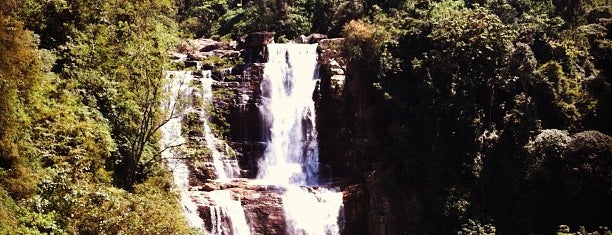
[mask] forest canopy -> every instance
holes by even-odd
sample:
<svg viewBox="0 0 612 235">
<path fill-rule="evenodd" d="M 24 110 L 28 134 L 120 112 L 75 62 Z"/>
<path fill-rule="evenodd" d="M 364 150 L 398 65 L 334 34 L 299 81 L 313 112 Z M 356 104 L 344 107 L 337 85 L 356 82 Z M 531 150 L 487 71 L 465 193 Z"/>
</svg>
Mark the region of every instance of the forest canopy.
<svg viewBox="0 0 612 235">
<path fill-rule="evenodd" d="M 585 226 L 590 230 L 609 225 L 611 205 L 612 111 L 612 82 L 609 68 L 612 63 L 612 6 L 608 0 L 581 1 L 577 0 L 272 0 L 4 0 L 0 2 L 0 202 L 0 234 L 193 234 L 184 219 L 167 170 L 161 165 L 158 128 L 165 123 L 160 103 L 165 99 L 163 71 L 171 68 L 167 52 L 175 48 L 181 38 L 206 37 L 230 41 L 258 31 L 274 31 L 279 43 L 313 33 L 345 38 L 342 53 L 348 59 L 347 76 L 353 84 L 360 84 L 366 92 L 345 95 L 353 102 L 363 101 L 379 113 L 370 125 L 380 127 L 371 134 L 385 144 L 371 161 L 384 164 L 387 191 L 397 195 L 416 191 L 423 203 L 420 214 L 429 221 L 412 230 L 424 234 L 496 229 L 504 233 L 555 233 L 558 225 Z"/>
</svg>

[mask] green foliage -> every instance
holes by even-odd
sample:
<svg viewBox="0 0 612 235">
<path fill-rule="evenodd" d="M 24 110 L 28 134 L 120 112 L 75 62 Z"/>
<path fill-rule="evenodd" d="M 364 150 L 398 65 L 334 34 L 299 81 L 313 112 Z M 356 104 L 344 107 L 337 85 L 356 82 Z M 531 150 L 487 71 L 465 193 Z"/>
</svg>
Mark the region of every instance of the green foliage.
<svg viewBox="0 0 612 235">
<path fill-rule="evenodd" d="M 491 235 L 496 234 L 496 227 L 489 223 L 487 224 L 483 224 L 479 221 L 474 221 L 476 220 L 469 219 L 467 223 L 463 224 L 461 230 L 456 234 L 461 235 L 465 235 L 463 234 L 470 235 Z"/>
<path fill-rule="evenodd" d="M 351 60 L 355 60 L 366 59 L 363 63 L 370 64 L 374 61 L 379 58 L 382 52 L 382 47 L 384 42 L 389 39 L 390 35 L 382 27 L 378 27 L 370 23 L 362 21 L 352 21 L 344 26 L 343 32 L 345 40 L 345 43 L 343 47 L 344 55 Z"/>
<path fill-rule="evenodd" d="M 569 134 L 593 128 L 608 134 L 610 127 L 602 121 L 608 117 L 603 110 L 609 110 L 609 71 L 602 63 L 609 62 L 607 42 L 608 33 L 603 31 L 612 16 L 608 10 L 585 3 L 579 6 L 572 2 L 535 1 L 367 1 L 374 4 L 365 9 L 369 16 L 347 23 L 344 28 L 344 53 L 350 60 L 347 67 L 346 116 L 353 118 L 341 127 L 349 130 L 348 142 L 363 139 L 385 143 L 354 151 L 375 152 L 378 157 L 367 157 L 368 161 L 379 161 L 386 166 L 397 166 L 386 178 L 396 189 L 392 195 L 404 193 L 422 198 L 419 203 L 428 209 L 418 215 L 437 221 L 410 229 L 416 233 L 448 233 L 464 229 L 463 233 L 482 234 L 489 229 L 475 221 L 466 224 L 465 218 L 490 218 L 495 229 L 502 233 L 552 233 L 557 225 L 566 221 L 589 228 L 604 224 L 601 211 L 592 205 L 610 206 L 602 196 L 576 185 L 588 185 L 594 190 L 606 191 L 609 185 L 594 168 L 580 176 L 568 176 L 568 166 L 584 164 L 601 169 L 610 169 L 605 161 L 570 163 L 567 148 L 574 140 Z M 573 185 L 577 191 L 549 185 Z M 578 12 L 592 10 L 584 16 Z M 576 141 L 586 143 L 587 139 Z"/>
<path fill-rule="evenodd" d="M 210 32 L 215 24 L 220 20 L 223 15 L 230 11 L 230 5 L 227 0 L 216 0 L 212 1 L 208 0 L 183 0 L 179 2 L 179 22 L 180 26 L 184 31 L 193 33 L 196 38 L 207 36 L 211 36 Z"/>
<path fill-rule="evenodd" d="M 219 88 L 217 89 L 213 89 L 213 97 L 221 102 L 217 103 L 211 103 L 205 104 L 205 111 L 207 115 L 208 123 L 215 136 L 226 139 L 225 138 L 229 137 L 230 131 L 230 125 L 227 119 L 230 115 L 230 106 L 228 102 L 234 102 L 230 99 L 236 97 L 235 90 L 230 89 L 226 88 Z"/>
<path fill-rule="evenodd" d="M 170 175 L 158 167 L 157 128 L 163 124 L 160 101 L 164 99 L 162 70 L 166 67 L 167 52 L 176 42 L 177 32 L 174 20 L 174 1 L 14 1 L 0 2 L 0 110 L 4 114 L 0 121 L 0 216 L 0 234 L 192 234 L 182 218 L 177 196 L 171 192 Z M 115 188 L 116 184 L 132 190 Z M 132 175 L 132 179 L 120 177 Z M 33 30 L 37 35 L 25 29 Z"/>
<path fill-rule="evenodd" d="M 12 17 L 0 12 L 0 112 L 2 116 L 0 120 L 0 178 L 0 184 L 15 198 L 19 199 L 29 197 L 33 192 L 33 181 L 28 164 L 28 159 L 22 154 L 21 150 L 27 147 L 27 135 L 20 134 L 29 124 L 31 120 L 27 109 L 34 103 L 32 91 L 36 89 L 40 80 L 42 67 L 39 53 L 36 48 L 37 39 L 33 33 L 24 29 L 21 22 Z"/>
<path fill-rule="evenodd" d="M 165 53 L 176 43 L 176 26 L 172 21 L 173 6 L 171 1 L 152 1 L 138 4 L 130 2 L 106 3 L 101 10 L 107 10 L 106 19 L 110 25 L 96 21 L 83 28 L 67 46 L 73 63 L 68 77 L 77 81 L 82 96 L 88 106 L 98 109 L 109 122 L 112 129 L 112 136 L 117 145 L 117 152 L 113 153 L 112 160 L 109 164 L 115 172 L 114 176 L 117 184 L 129 189 L 134 183 L 143 181 L 154 168 L 159 159 L 156 136 L 158 128 L 165 123 L 160 112 L 163 84 L 164 86 L 163 71 L 168 60 Z M 122 9 L 117 12 L 111 9 Z"/>
<path fill-rule="evenodd" d="M 547 171 L 545 164 L 550 161 L 558 161 L 562 160 L 564 151 L 566 146 L 571 139 L 567 131 L 552 129 L 544 130 L 526 145 L 525 148 L 528 153 L 527 163 L 528 169 L 526 173 L 528 178 L 535 174 L 543 175 L 551 173 Z"/>
</svg>

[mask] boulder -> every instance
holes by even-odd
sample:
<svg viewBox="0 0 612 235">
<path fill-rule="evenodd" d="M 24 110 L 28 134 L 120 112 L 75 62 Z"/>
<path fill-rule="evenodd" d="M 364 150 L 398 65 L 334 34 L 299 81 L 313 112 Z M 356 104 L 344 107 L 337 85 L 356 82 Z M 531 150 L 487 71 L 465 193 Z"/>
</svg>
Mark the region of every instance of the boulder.
<svg viewBox="0 0 612 235">
<path fill-rule="evenodd" d="M 203 47 L 199 49 L 199 51 L 204 52 L 209 52 L 215 50 L 226 50 L 230 49 L 230 45 L 227 43 L 222 42 L 214 41 L 211 40 L 210 42 L 202 46 Z"/>
<path fill-rule="evenodd" d="M 312 44 L 317 43 L 324 39 L 327 39 L 327 35 L 321 34 L 312 34 L 307 37 L 308 40 L 307 43 Z"/>
<path fill-rule="evenodd" d="M 286 226 L 284 212 L 282 205 L 282 198 L 281 191 L 274 190 L 274 186 L 270 189 L 264 186 L 258 187 L 252 186 L 255 189 L 245 189 L 241 188 L 233 189 L 234 192 L 238 194 L 244 208 L 247 221 L 249 221 L 252 226 L 252 232 L 255 234 L 265 234 L 276 235 L 285 234 Z"/>
<path fill-rule="evenodd" d="M 224 58 L 236 58 L 240 57 L 240 53 L 239 51 L 231 50 L 219 49 L 215 49 L 217 50 L 210 51 L 212 55 Z"/>
<path fill-rule="evenodd" d="M 221 187 L 217 184 L 213 183 L 205 183 L 200 189 L 200 190 L 210 192 L 210 191 L 219 190 L 220 188 Z"/>
<path fill-rule="evenodd" d="M 297 36 L 294 40 L 295 43 L 302 44 L 308 43 L 308 37 L 307 37 L 303 35 L 298 35 L 300 36 Z"/>
<path fill-rule="evenodd" d="M 245 37 L 241 38 L 240 47 L 242 48 L 246 48 L 264 46 L 273 42 L 274 42 L 274 40 L 275 32 L 256 32 L 250 34 Z"/>
</svg>

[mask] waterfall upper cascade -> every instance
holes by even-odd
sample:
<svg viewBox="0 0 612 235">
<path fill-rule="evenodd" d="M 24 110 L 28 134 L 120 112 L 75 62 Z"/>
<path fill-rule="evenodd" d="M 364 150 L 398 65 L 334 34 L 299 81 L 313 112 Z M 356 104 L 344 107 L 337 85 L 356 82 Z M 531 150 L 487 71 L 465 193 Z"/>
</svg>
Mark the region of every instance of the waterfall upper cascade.
<svg viewBox="0 0 612 235">
<path fill-rule="evenodd" d="M 335 192 L 322 188 L 307 187 L 318 185 L 318 150 L 315 109 L 313 97 L 317 82 L 317 44 L 268 44 L 269 59 L 264 70 L 264 79 L 262 83 L 262 93 L 265 98 L 264 107 L 265 115 L 272 116 L 263 120 L 272 120 L 270 127 L 270 137 L 267 148 L 262 159 L 259 163 L 259 178 L 266 182 L 286 187 L 286 191 L 283 196 L 283 206 L 288 234 L 339 234 L 339 221 L 342 210 L 342 193 Z"/>
<path fill-rule="evenodd" d="M 282 185 L 305 185 L 316 184 L 318 167 L 318 147 L 315 123 L 315 115 L 314 102 L 312 98 L 317 82 L 316 78 L 317 62 L 316 44 L 268 44 L 269 60 L 264 69 L 264 79 L 262 83 L 262 92 L 265 99 L 263 116 L 269 116 L 266 120 L 272 120 L 270 127 L 270 139 L 263 158 L 259 163 L 259 178 L 271 183 Z"/>
</svg>

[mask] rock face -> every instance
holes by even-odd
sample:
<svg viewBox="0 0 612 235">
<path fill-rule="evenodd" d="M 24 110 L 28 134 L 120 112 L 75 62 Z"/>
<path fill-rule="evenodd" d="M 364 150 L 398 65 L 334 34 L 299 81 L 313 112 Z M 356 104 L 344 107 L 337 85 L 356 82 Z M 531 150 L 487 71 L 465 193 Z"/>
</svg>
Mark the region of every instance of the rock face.
<svg viewBox="0 0 612 235">
<path fill-rule="evenodd" d="M 240 46 L 243 48 L 255 47 L 264 46 L 273 42 L 274 42 L 274 40 L 275 32 L 254 32 L 256 33 L 252 33 L 241 39 Z"/>
<path fill-rule="evenodd" d="M 212 94 L 212 106 L 216 115 L 207 114 L 209 121 L 219 129 L 225 126 L 229 126 L 224 135 L 225 141 L 234 151 L 242 172 L 242 177 L 254 178 L 257 174 L 257 161 L 262 156 L 265 149 L 265 142 L 269 139 L 268 127 L 262 125 L 266 122 L 260 111 L 262 94 L 260 87 L 263 76 L 263 63 L 253 63 L 257 62 L 266 62 L 265 49 L 267 44 L 273 42 L 274 33 L 266 32 L 250 34 L 240 44 L 240 50 L 236 50 L 236 43 L 229 43 L 216 41 L 209 39 L 195 39 L 182 44 L 177 51 L 170 54 L 175 60 L 183 62 L 187 66 L 198 66 L 202 71 L 210 70 L 209 74 L 214 80 L 211 86 Z M 193 165 L 194 178 L 201 180 L 214 179 L 214 173 L 210 164 L 202 162 Z M 231 67 L 223 67 L 218 64 L 218 60 L 237 61 L 240 57 L 245 63 Z M 199 119 L 195 118 L 189 126 L 197 126 L 203 123 L 195 123 L 202 118 L 202 114 L 198 114 Z M 204 145 L 203 139 L 193 139 L 193 145 Z M 195 76 L 203 77 L 206 72 L 194 71 Z M 198 131 L 197 136 L 202 137 L 202 130 Z"/>
<path fill-rule="evenodd" d="M 247 64 L 254 63 L 264 63 L 268 61 L 267 54 L 267 49 L 266 45 L 274 42 L 274 32 L 256 32 L 248 35 L 242 38 L 239 44 L 240 48 L 244 49 L 244 59 Z"/>
<path fill-rule="evenodd" d="M 319 73 L 320 81 L 318 95 L 316 98 L 317 116 L 317 124 L 319 135 L 319 141 L 320 153 L 319 160 L 324 164 L 330 167 L 332 176 L 348 176 L 351 162 L 344 158 L 348 158 L 352 148 L 344 144 L 350 144 L 347 140 L 348 136 L 341 136 L 348 133 L 338 124 L 344 122 L 346 114 L 345 108 L 348 107 L 345 102 L 345 71 L 346 65 L 345 58 L 342 57 L 341 50 L 343 39 L 337 38 L 335 39 L 324 39 L 319 42 L 317 50 L 319 53 Z"/>
<path fill-rule="evenodd" d="M 239 191 L 247 219 L 252 226 L 252 231 L 256 234 L 264 234 L 277 235 L 285 234 L 286 228 L 285 220 L 280 191 L 261 186 L 256 188 L 244 189 Z"/>
<path fill-rule="evenodd" d="M 229 193 L 229 199 L 239 201 L 244 211 L 245 218 L 250 227 L 251 234 L 281 235 L 285 234 L 286 229 L 284 213 L 282 205 L 282 195 L 283 189 L 274 186 L 251 184 L 246 180 L 237 179 L 229 182 L 209 182 L 200 187 L 193 187 L 191 193 L 196 198 L 202 198 L 196 204 L 203 220 L 208 225 L 207 230 L 212 231 L 216 230 L 209 225 L 216 224 L 216 221 L 211 221 L 215 216 L 207 216 L 215 213 L 216 206 L 223 202 L 215 201 L 215 197 L 210 196 L 207 192 L 216 191 L 221 194 Z M 218 226 L 225 228 L 231 227 L 231 224 L 223 224 Z M 225 223 L 232 219 L 222 218 Z"/>
<path fill-rule="evenodd" d="M 420 200 L 409 183 L 402 189 L 388 187 L 390 179 L 395 178 L 393 168 L 377 162 L 377 158 L 382 152 L 381 147 L 385 142 L 382 132 L 385 128 L 385 123 L 380 123 L 384 114 L 374 100 L 375 91 L 370 76 L 358 67 L 351 67 L 346 59 L 342 57 L 342 49 L 343 39 L 323 39 L 318 41 L 320 86 L 316 99 L 317 111 L 317 125 L 319 136 L 320 163 L 330 169 L 328 177 L 335 181 L 349 182 L 349 186 L 344 188 L 344 228 L 342 234 L 413 234 L 419 232 L 412 230 L 422 223 Z"/>
</svg>

